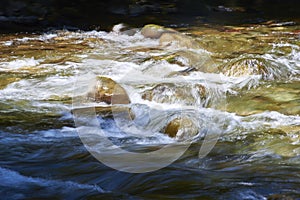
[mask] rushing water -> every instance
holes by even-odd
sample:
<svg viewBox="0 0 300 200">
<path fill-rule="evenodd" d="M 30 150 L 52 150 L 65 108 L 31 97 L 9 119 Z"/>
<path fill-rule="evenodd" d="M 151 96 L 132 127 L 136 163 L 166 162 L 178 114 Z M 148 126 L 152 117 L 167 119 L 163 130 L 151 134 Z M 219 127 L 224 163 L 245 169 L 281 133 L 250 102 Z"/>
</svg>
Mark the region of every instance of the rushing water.
<svg viewBox="0 0 300 200">
<path fill-rule="evenodd" d="M 199 41 L 199 49 L 190 49 L 179 45 L 162 46 L 157 39 L 145 38 L 139 31 L 128 34 L 119 32 L 117 27 L 112 32 L 97 31 L 83 32 L 57 31 L 41 34 L 7 34 L 1 36 L 0 67 L 0 186 L 1 199 L 53 198 L 58 199 L 169 199 L 173 198 L 194 199 L 266 199 L 273 195 L 289 198 L 300 198 L 300 115 L 300 27 L 292 22 L 280 24 L 275 23 L 241 26 L 207 26 L 183 28 L 177 30 Z M 95 74 L 109 77 L 121 83 L 130 95 L 132 109 L 136 111 L 138 125 L 145 124 L 143 114 L 138 115 L 147 109 L 156 109 L 158 119 L 151 124 L 152 129 L 166 125 L 169 115 L 163 113 L 179 106 L 184 113 L 193 110 L 191 116 L 200 130 L 187 152 L 173 164 L 157 171 L 139 174 L 133 174 L 117 171 L 107 167 L 99 162 L 86 150 L 77 133 L 72 114 L 72 98 L 78 86 L 78 77 L 87 74 Z M 150 150 L 177 141 L 160 132 L 158 128 L 153 136 L 140 138 L 129 136 L 119 130 L 112 118 L 99 118 L 102 127 L 115 143 L 125 148 L 144 148 Z M 230 64 L 246 58 L 256 58 L 268 63 L 269 68 L 264 75 L 255 74 L 236 76 L 235 68 L 229 68 Z M 203 127 L 214 126 L 222 134 L 212 151 L 205 158 L 198 158 L 198 152 L 203 140 Z M 199 85 L 205 87 L 206 93 L 202 96 L 195 92 Z M 145 100 L 143 95 L 152 97 Z"/>
</svg>

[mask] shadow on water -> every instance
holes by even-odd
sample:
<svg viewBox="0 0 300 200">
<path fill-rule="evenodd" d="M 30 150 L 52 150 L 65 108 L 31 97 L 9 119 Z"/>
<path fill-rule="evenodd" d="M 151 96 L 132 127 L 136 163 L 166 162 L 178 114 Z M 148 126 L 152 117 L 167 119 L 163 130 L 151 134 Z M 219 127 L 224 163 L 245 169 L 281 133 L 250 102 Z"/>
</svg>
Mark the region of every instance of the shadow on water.
<svg viewBox="0 0 300 200">
<path fill-rule="evenodd" d="M 169 0 L 165 1 L 159 0 L 113 0 L 109 1 L 89 0 L 75 0 L 71 2 L 66 0 L 43 0 L 38 2 L 29 0 L 2 0 L 0 10 L 0 24 L 1 32 L 40 31 L 56 28 L 79 29 L 102 29 L 107 30 L 117 23 L 126 23 L 134 27 L 141 26 L 148 23 L 154 23 L 169 26 L 184 26 L 209 23 L 233 25 L 234 24 L 240 24 L 264 22 L 270 20 L 288 20 L 299 21 L 300 12 L 298 8 L 300 7 L 300 2 L 297 0 L 230 0 L 223 1 L 219 0 L 202 0 L 198 1 L 190 0 Z"/>
</svg>

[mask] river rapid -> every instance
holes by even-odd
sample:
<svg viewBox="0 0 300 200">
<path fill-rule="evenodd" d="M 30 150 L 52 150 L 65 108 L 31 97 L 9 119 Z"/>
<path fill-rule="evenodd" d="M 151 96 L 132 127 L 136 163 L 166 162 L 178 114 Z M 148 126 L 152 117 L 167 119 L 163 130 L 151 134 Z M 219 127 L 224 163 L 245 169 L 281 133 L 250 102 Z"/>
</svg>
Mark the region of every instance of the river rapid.
<svg viewBox="0 0 300 200">
<path fill-rule="evenodd" d="M 143 37 L 140 26 L 123 32 L 123 25 L 116 25 L 112 31 L 73 31 L 61 30 L 38 34 L 3 34 L 0 38 L 0 191 L 2 199 L 174 199 L 271 199 L 276 197 L 296 199 L 300 197 L 300 33 L 300 26 L 293 22 L 269 23 L 237 26 L 205 25 L 173 28 L 198 45 L 196 47 L 187 42 L 170 42 L 166 44 L 159 39 Z M 169 137 L 160 130 L 170 122 L 170 112 L 180 108 L 181 112 L 186 113 L 196 123 L 197 134 L 193 137 L 190 148 L 174 163 L 162 169 L 152 172 L 135 174 L 118 171 L 110 168 L 101 163 L 88 152 L 77 133 L 72 113 L 73 105 L 72 99 L 77 93 L 81 77 L 88 74 L 109 77 L 123 86 L 129 95 L 132 109 L 137 117 L 135 123 L 141 126 L 148 122 L 143 113 L 154 108 L 157 115 L 152 120 L 151 126 L 155 133 L 148 137 L 140 137 L 129 135 L 121 131 L 111 117 L 98 117 L 102 129 L 114 143 L 121 147 L 141 151 L 150 151 L 166 144 L 181 142 L 181 140 Z M 218 141 L 207 156 L 198 157 L 199 149 L 203 143 L 204 136 L 212 126 L 219 135 Z M 256 71 L 246 71 L 238 66 L 259 66 Z M 205 88 L 203 95 L 198 89 Z"/>
</svg>

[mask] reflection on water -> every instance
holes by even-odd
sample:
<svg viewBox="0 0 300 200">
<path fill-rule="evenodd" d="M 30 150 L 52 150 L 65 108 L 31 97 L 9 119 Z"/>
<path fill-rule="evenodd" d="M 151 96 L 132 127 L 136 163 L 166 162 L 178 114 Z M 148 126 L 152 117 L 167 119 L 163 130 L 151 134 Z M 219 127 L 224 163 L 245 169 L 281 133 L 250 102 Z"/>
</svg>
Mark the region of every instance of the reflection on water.
<svg viewBox="0 0 300 200">
<path fill-rule="evenodd" d="M 94 199 L 158 199 L 179 198 L 190 199 L 265 199 L 272 196 L 296 198 L 300 196 L 299 166 L 300 96 L 299 73 L 300 68 L 299 25 L 286 26 L 275 23 L 246 26 L 208 26 L 181 28 L 177 30 L 187 35 L 184 40 L 192 39 L 200 49 L 170 44 L 165 46 L 156 39 L 145 38 L 139 31 L 133 33 L 114 31 L 109 32 L 99 31 L 82 32 L 58 31 L 43 34 L 3 35 L 0 39 L 0 145 L 1 149 L 0 160 L 0 193 L 8 199 L 45 198 L 79 199 L 83 198 Z M 121 83 L 129 95 L 136 125 L 143 126 L 151 121 L 144 113 L 146 109 L 156 117 L 148 126 L 157 131 L 150 137 L 142 138 L 130 136 L 119 130 L 115 122 L 110 118 L 100 117 L 105 111 L 98 109 L 101 127 L 113 142 L 123 148 L 141 152 L 156 149 L 163 145 L 177 141 L 164 134 L 164 128 L 175 118 L 168 115 L 178 106 L 193 119 L 193 123 L 200 134 L 195 137 L 190 148 L 181 158 L 171 165 L 158 171 L 142 174 L 130 174 L 116 171 L 101 164 L 87 152 L 77 134 L 71 113 L 74 84 L 78 75 L 91 73 L 107 76 Z M 219 128 L 222 135 L 214 148 L 206 157 L 199 159 L 198 154 L 208 124 Z M 79 92 L 83 88 L 74 88 Z"/>
</svg>

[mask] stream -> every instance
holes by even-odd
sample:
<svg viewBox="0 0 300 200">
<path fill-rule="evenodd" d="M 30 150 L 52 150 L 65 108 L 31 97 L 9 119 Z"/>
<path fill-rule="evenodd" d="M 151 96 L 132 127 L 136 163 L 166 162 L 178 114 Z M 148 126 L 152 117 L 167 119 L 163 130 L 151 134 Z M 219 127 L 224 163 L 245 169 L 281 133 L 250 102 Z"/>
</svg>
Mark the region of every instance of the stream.
<svg viewBox="0 0 300 200">
<path fill-rule="evenodd" d="M 162 42 L 161 39 L 145 37 L 141 32 L 142 27 L 124 28 L 122 24 L 117 25 L 110 31 L 77 31 L 59 30 L 42 33 L 8 33 L 0 35 L 0 194 L 3 199 L 205 199 L 273 199 L 277 198 L 296 199 L 300 197 L 300 26 L 292 21 L 250 24 L 242 26 L 211 25 L 180 27 L 172 27 L 198 46 L 187 42 Z M 163 130 L 175 116 L 186 115 L 193 123 L 193 130 L 186 130 L 183 134 L 196 130 L 190 142 L 190 147 L 173 163 L 161 169 L 142 173 L 129 173 L 113 169 L 99 162 L 85 147 L 78 132 L 81 123 L 74 123 L 73 109 L 82 106 L 95 106 L 95 102 L 74 102 L 75 97 L 83 94 L 95 76 L 108 77 L 115 81 L 125 89 L 130 99 L 130 109 L 135 115 L 134 124 L 97 115 L 97 119 L 102 130 L 114 145 L 137 152 L 149 152 L 168 144 L 183 143 L 181 139 L 169 137 Z M 199 149 L 204 143 L 205 135 L 218 134 L 218 139 L 206 156 L 199 157 Z M 114 151 L 108 152 L 108 156 L 114 156 Z M 153 130 L 149 134 L 143 127 Z M 248 66 L 256 68 L 249 71 Z"/>
</svg>

